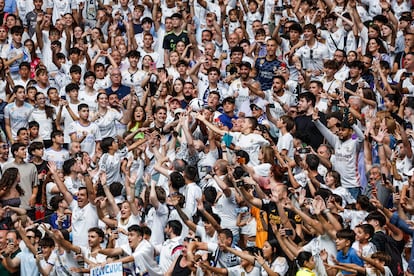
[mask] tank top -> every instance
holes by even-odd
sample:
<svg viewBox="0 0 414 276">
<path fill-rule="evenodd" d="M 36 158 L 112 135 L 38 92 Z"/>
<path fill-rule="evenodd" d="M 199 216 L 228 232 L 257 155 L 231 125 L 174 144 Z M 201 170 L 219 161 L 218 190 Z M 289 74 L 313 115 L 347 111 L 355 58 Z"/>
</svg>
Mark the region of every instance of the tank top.
<svg viewBox="0 0 414 276">
<path fill-rule="evenodd" d="M 191 274 L 191 270 L 186 266 L 187 267 L 182 267 L 180 266 L 180 262 L 183 257 L 183 255 L 180 255 L 177 260 L 174 267 L 172 274 L 174 276 L 190 275 Z"/>
</svg>

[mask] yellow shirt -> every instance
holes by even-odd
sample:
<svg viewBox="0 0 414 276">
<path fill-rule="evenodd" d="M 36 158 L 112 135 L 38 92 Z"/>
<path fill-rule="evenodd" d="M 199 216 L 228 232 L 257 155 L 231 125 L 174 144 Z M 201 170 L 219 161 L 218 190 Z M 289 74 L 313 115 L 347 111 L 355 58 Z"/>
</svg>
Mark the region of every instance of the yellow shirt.
<svg viewBox="0 0 414 276">
<path fill-rule="evenodd" d="M 296 276 L 316 276 L 316 274 L 311 270 L 307 268 L 300 268 L 298 272 L 297 271 Z"/>
</svg>

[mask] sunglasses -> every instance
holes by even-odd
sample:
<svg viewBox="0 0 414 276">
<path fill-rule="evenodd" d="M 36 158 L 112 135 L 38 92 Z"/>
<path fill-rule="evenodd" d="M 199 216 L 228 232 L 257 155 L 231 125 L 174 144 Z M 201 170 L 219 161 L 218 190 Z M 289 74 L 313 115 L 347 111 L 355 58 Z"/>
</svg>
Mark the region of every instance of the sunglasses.
<svg viewBox="0 0 414 276">
<path fill-rule="evenodd" d="M 10 147 L 6 144 L 5 144 L 0 147 L 3 149 L 7 149 Z"/>
</svg>

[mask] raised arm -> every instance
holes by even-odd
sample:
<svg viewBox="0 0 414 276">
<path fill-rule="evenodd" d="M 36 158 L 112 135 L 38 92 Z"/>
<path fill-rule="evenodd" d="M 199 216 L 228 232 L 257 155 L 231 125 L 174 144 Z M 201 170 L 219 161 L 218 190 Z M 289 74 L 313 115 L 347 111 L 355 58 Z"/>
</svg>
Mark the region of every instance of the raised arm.
<svg viewBox="0 0 414 276">
<path fill-rule="evenodd" d="M 176 209 L 180 217 L 187 226 L 194 232 L 196 232 L 197 226 L 193 221 L 189 219 L 187 215 L 186 215 L 181 207 L 180 205 L 179 207 L 179 202 L 178 198 L 174 197 L 171 198 L 172 203 Z"/>
<path fill-rule="evenodd" d="M 65 201 L 70 205 L 73 200 L 73 197 L 66 187 L 66 186 L 61 180 L 57 172 L 57 170 L 55 162 L 53 162 L 49 161 L 48 164 L 49 171 L 51 172 L 54 177 L 54 179 L 60 191 L 64 197 Z"/>
</svg>

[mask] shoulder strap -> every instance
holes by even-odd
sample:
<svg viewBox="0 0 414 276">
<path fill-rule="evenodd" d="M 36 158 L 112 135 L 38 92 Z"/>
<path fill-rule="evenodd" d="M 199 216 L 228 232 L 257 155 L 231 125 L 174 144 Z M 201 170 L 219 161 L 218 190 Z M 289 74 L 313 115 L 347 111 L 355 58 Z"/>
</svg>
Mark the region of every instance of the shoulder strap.
<svg viewBox="0 0 414 276">
<path fill-rule="evenodd" d="M 336 42 L 333 38 L 331 33 L 329 31 L 329 35 L 335 46 L 338 51 L 338 47 Z"/>
</svg>

